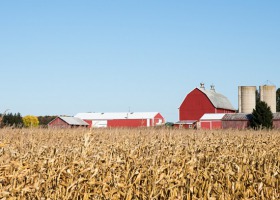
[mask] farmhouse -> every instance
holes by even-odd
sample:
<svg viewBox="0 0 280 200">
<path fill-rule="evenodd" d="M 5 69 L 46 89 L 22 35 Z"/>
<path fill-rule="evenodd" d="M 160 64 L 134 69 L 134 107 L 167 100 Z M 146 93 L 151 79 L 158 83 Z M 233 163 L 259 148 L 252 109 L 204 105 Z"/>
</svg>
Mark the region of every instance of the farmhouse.
<svg viewBox="0 0 280 200">
<path fill-rule="evenodd" d="M 228 98 L 223 95 L 216 92 L 213 85 L 210 90 L 206 90 L 204 86 L 205 85 L 201 83 L 201 87 L 200 88 L 196 88 L 187 95 L 179 108 L 179 119 L 180 121 L 189 120 L 195 120 L 199 121 L 202 116 L 206 113 L 235 113 L 235 109 L 234 108 L 228 99 Z"/>
<path fill-rule="evenodd" d="M 49 121 L 48 127 L 51 128 L 66 128 L 83 127 L 87 127 L 90 125 L 81 119 L 74 117 L 56 117 L 55 119 L 50 122 Z"/>
<path fill-rule="evenodd" d="M 74 116 L 87 122 L 90 126 L 91 127 L 150 127 L 162 125 L 166 122 L 165 121 L 162 115 L 158 112 L 122 112 L 118 113 L 79 113 Z"/>
</svg>

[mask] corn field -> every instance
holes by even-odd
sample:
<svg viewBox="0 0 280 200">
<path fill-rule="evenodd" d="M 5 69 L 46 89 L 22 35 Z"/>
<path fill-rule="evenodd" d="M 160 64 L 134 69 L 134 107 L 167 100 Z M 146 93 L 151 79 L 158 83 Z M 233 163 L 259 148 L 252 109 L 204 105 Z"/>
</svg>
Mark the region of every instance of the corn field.
<svg viewBox="0 0 280 200">
<path fill-rule="evenodd" d="M 280 199 L 280 133 L 276 131 L 238 131 L 232 130 L 214 131 L 163 129 L 61 129 L 56 130 L 46 129 L 6 129 L 0 129 L 0 199 L 38 199 L 42 200 L 55 199 L 182 199 Z"/>
</svg>

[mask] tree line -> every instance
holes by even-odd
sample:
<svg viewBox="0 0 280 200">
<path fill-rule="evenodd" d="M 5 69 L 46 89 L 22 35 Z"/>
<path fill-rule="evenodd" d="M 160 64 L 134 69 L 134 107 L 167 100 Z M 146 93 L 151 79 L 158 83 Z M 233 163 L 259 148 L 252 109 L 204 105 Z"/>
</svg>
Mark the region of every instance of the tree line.
<svg viewBox="0 0 280 200">
<path fill-rule="evenodd" d="M 26 127 L 39 127 L 37 126 L 43 127 L 47 127 L 48 123 L 57 117 L 55 116 L 35 116 L 29 115 L 22 117 L 20 113 L 7 113 L 5 114 L 0 114 L 0 126 L 3 127 L 13 127 L 17 128 Z"/>
</svg>

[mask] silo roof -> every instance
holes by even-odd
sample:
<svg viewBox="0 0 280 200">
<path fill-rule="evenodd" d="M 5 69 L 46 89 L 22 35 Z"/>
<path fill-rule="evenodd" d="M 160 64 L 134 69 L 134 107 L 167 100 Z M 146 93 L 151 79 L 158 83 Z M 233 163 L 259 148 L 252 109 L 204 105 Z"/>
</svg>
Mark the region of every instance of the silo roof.
<svg viewBox="0 0 280 200">
<path fill-rule="evenodd" d="M 230 101 L 229 102 L 228 98 L 221 94 L 214 92 L 216 91 L 207 90 L 200 88 L 196 88 L 205 94 L 209 99 L 214 106 L 214 107 L 224 109 L 231 110 L 235 110 L 235 109 L 232 105 Z"/>
</svg>

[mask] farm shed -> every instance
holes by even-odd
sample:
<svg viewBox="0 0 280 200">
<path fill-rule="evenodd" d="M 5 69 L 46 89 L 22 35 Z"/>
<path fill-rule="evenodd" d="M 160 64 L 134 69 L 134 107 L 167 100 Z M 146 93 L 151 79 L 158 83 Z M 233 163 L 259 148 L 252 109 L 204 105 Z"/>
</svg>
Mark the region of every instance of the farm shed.
<svg viewBox="0 0 280 200">
<path fill-rule="evenodd" d="M 277 129 L 280 129 L 280 114 L 278 111 L 277 113 L 273 113 L 273 127 Z"/>
<path fill-rule="evenodd" d="M 250 125 L 250 120 L 252 117 L 252 115 L 250 114 L 240 113 L 237 113 L 233 114 L 225 114 L 223 118 L 222 119 L 222 128 L 227 129 L 245 129 L 249 127 Z"/>
<path fill-rule="evenodd" d="M 205 114 L 201 117 L 200 122 L 200 128 L 203 129 L 221 129 L 222 127 L 222 118 L 223 118 L 225 114 L 219 114 L 221 113 L 216 114 L 209 113 Z"/>
<path fill-rule="evenodd" d="M 156 112 L 121 112 L 119 113 L 78 113 L 78 114 L 74 116 L 84 120 L 88 123 L 89 123 L 90 127 L 143 127 L 151 127 L 155 126 L 162 125 L 166 122 L 165 121 L 163 117 L 160 113 Z"/>
<path fill-rule="evenodd" d="M 55 119 L 50 122 L 49 121 L 48 127 L 51 128 L 66 128 L 83 127 L 87 127 L 90 125 L 83 120 L 79 118 L 75 117 L 56 117 Z"/>
<path fill-rule="evenodd" d="M 206 90 L 203 83 L 200 88 L 196 88 L 193 90 L 187 95 L 179 108 L 179 119 L 180 121 L 187 120 L 198 120 L 206 113 L 235 113 L 235 109 L 234 108 L 228 99 L 224 95 L 220 94 L 215 91 L 214 86 L 213 87 L 212 85 L 210 90 Z"/>
<path fill-rule="evenodd" d="M 197 121 L 195 120 L 182 120 L 184 121 L 179 121 L 175 123 L 174 122 L 174 127 L 179 128 L 184 128 L 189 129 L 196 128 L 197 124 L 196 126 Z"/>
</svg>

